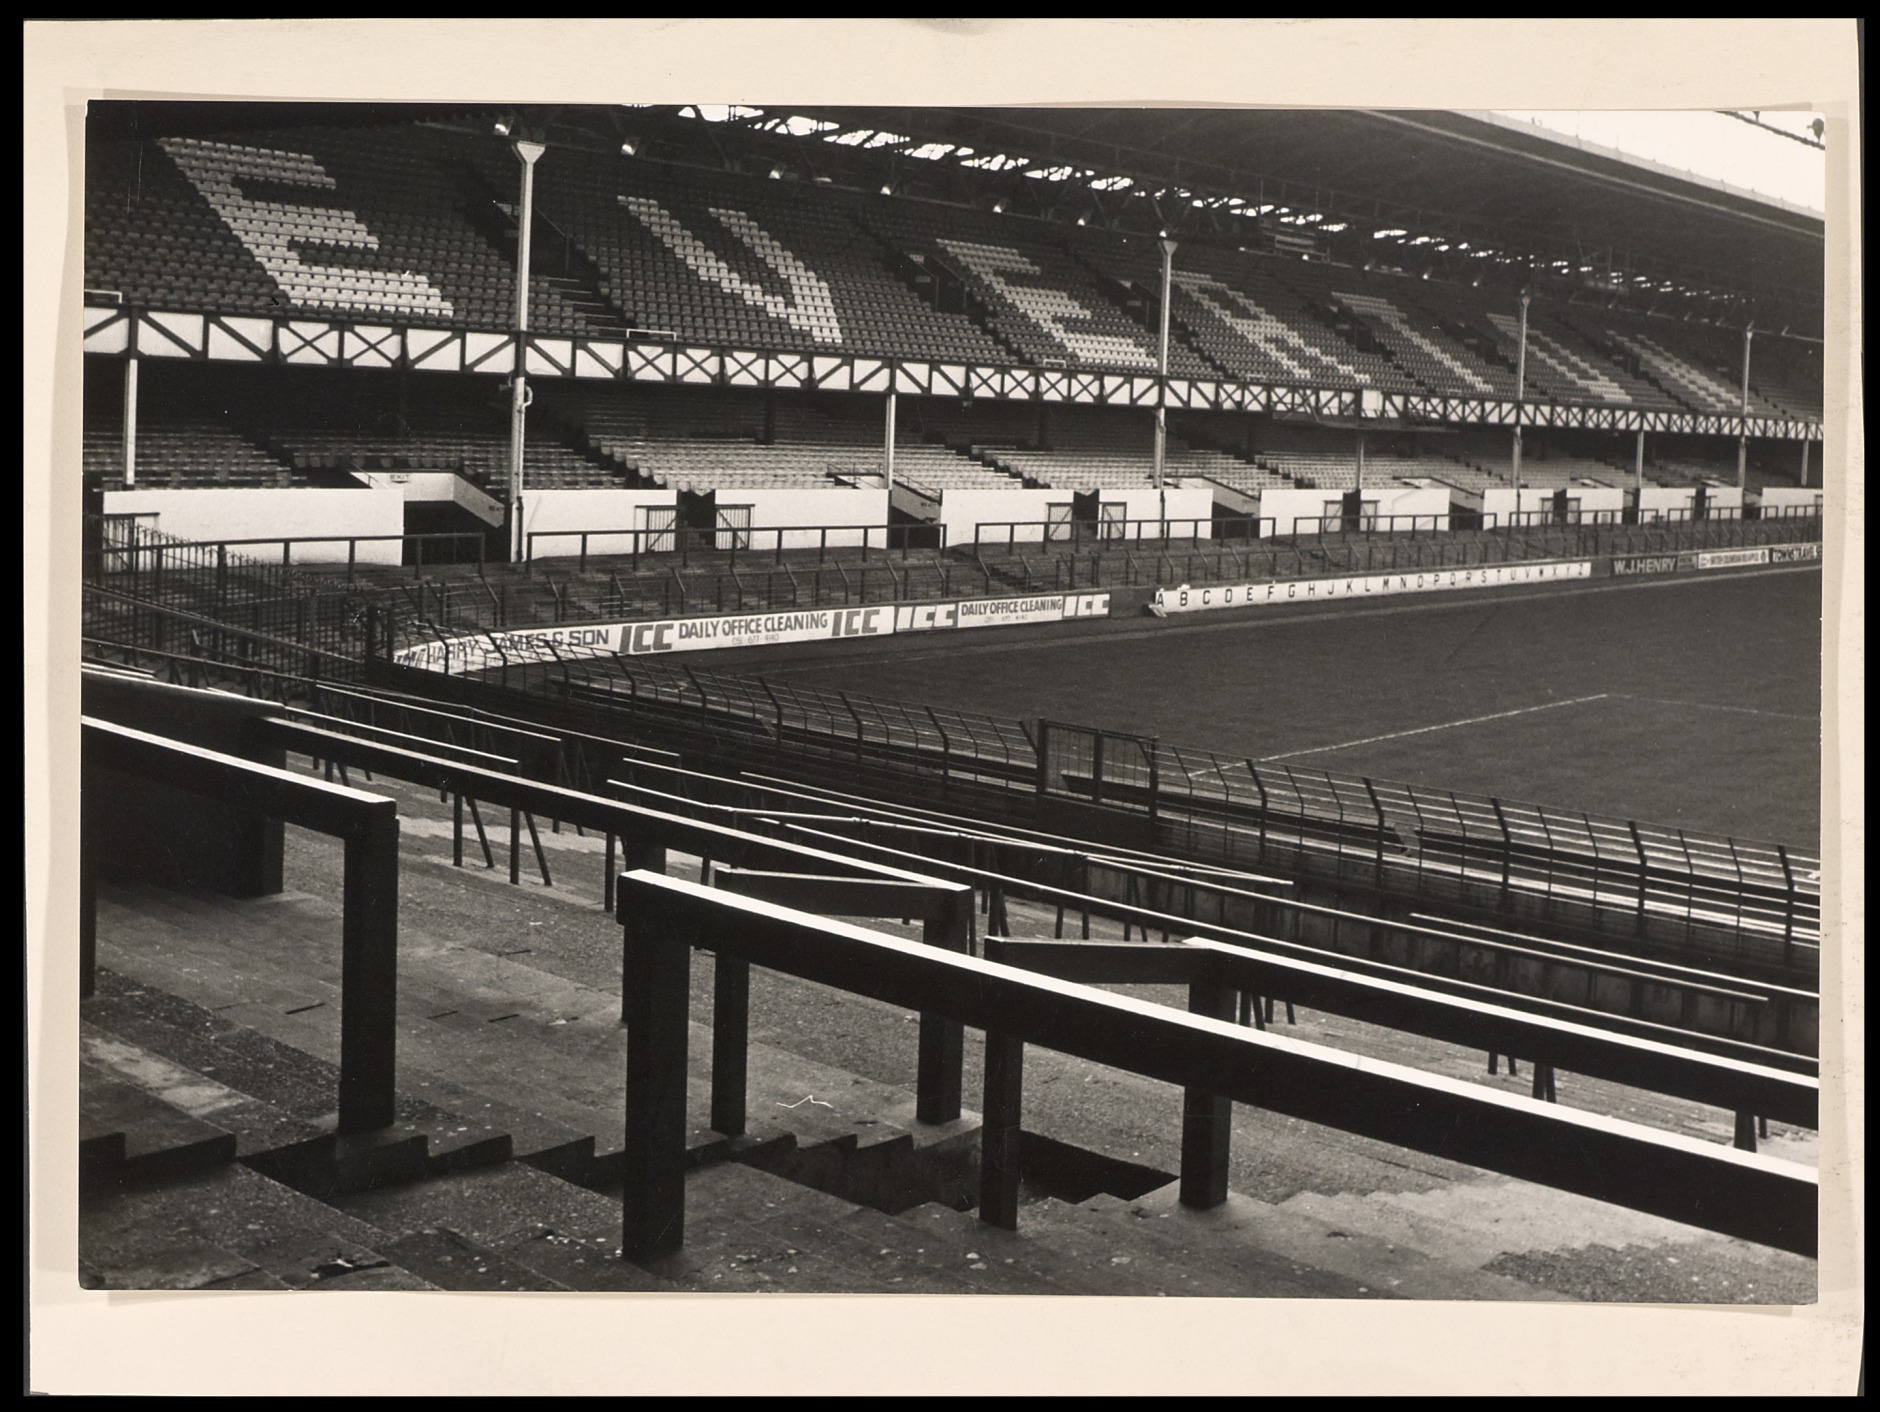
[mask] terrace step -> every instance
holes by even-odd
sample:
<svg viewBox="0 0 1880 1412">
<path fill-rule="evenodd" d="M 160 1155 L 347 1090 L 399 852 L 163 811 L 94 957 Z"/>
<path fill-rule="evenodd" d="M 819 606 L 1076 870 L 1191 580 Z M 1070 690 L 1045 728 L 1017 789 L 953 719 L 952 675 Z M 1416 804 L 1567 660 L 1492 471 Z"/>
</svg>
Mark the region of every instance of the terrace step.
<svg viewBox="0 0 1880 1412">
<path fill-rule="evenodd" d="M 386 1244 L 382 1252 L 405 1269 L 445 1290 L 515 1293 L 520 1292 L 566 1291 L 571 1287 L 544 1275 L 538 1270 L 448 1229 L 419 1231 Z"/>
<path fill-rule="evenodd" d="M 109 1191 L 168 1180 L 232 1163 L 237 1158 L 237 1139 L 232 1132 L 203 1121 L 91 1063 L 81 1061 L 79 1084 L 79 1182 L 84 1191 Z"/>
<path fill-rule="evenodd" d="M 670 1292 L 682 1286 L 619 1259 L 623 1217 L 618 1199 L 594 1193 L 520 1162 L 495 1168 L 452 1174 L 398 1187 L 342 1194 L 334 1199 L 338 1210 L 392 1233 L 393 1241 L 444 1231 L 497 1256 L 562 1288 Z"/>
<path fill-rule="evenodd" d="M 1069 1266 L 1087 1293 L 1164 1296 L 1250 1296 L 1304 1298 L 1342 1297 L 1356 1293 L 1355 1282 L 1326 1277 L 1310 1268 L 1252 1253 L 1239 1262 L 1205 1257 L 1204 1252 L 1150 1239 L 1133 1218 L 1121 1218 L 1089 1206 L 1048 1199 L 1023 1206 L 1018 1213 L 1019 1238 L 1048 1246 Z"/>
<path fill-rule="evenodd" d="M 1553 1291 L 1477 1269 L 1474 1262 L 1447 1257 L 1443 1250 L 1418 1249 L 1352 1227 L 1355 1223 L 1315 1218 L 1298 1199 L 1278 1206 L 1231 1192 L 1223 1206 L 1197 1211 L 1178 1202 L 1178 1184 L 1170 1184 L 1132 1202 L 1110 1197 L 1094 1197 L 1085 1207 L 1104 1221 L 1132 1225 L 1158 1247 L 1184 1252 L 1207 1264 L 1245 1270 L 1253 1278 L 1258 1267 L 1285 1265 L 1312 1272 L 1311 1281 L 1326 1284 L 1314 1297 L 1344 1296 L 1500 1300 L 1555 1300 L 1563 1297 Z M 1375 1192 L 1338 1204 L 1341 1211 L 1362 1204 L 1389 1203 L 1389 1193 Z"/>
<path fill-rule="evenodd" d="M 1067 1213 L 1081 1208 L 1048 1198 L 1020 1206 L 1016 1233 L 987 1225 L 973 1213 L 937 1204 L 926 1205 L 899 1218 L 914 1227 L 921 1243 L 930 1249 L 945 1244 L 962 1253 L 968 1269 L 981 1263 L 990 1270 L 1019 1272 L 1013 1278 L 1032 1281 L 1059 1295 L 1246 1294 L 1245 1288 L 1229 1288 L 1214 1280 L 1196 1280 L 1161 1256 L 1145 1254 L 1131 1231 L 1097 1232 Z"/>
<path fill-rule="evenodd" d="M 649 1267 L 683 1281 L 687 1287 L 717 1291 L 964 1294 L 969 1293 L 1062 1293 L 1024 1270 L 989 1263 L 956 1239 L 930 1239 L 916 1219 L 885 1215 L 734 1162 L 698 1172 L 687 1181 L 686 1245 L 680 1252 L 649 1263 Z"/>
<path fill-rule="evenodd" d="M 153 988 L 122 997 L 143 1007 L 137 1033 L 150 1047 L 129 1041 L 87 1018 L 80 1029 L 86 1064 L 102 1078 L 173 1112 L 172 1130 L 187 1122 L 225 1134 L 232 1146 L 228 1160 L 238 1157 L 308 1190 L 414 1177 L 509 1160 L 513 1145 L 508 1133 L 472 1116 L 464 1118 L 410 1098 L 400 1101 L 404 1120 L 397 1130 L 360 1138 L 337 1138 L 329 1087 L 303 1100 L 303 1110 L 319 1108 L 318 1116 L 304 1117 L 210 1077 L 205 1068 L 231 1079 L 275 1079 L 278 1066 L 319 1067 L 319 1062 Z M 164 1049 L 201 1063 L 201 1069 L 176 1061 Z M 224 1063 L 229 1047 L 239 1050 L 236 1064 Z M 205 1045 L 202 1031 L 220 1031 Z M 159 1165 L 156 1176 L 175 1175 Z"/>
<path fill-rule="evenodd" d="M 322 1191 L 416 1178 L 450 1165 L 449 1159 L 498 1161 L 513 1154 L 575 1182 L 600 1188 L 618 1180 L 618 1133 L 624 1100 L 624 1039 L 616 996 L 518 960 L 459 945 L 411 927 L 401 939 L 400 1073 L 407 1138 L 419 1129 L 430 1139 L 429 1161 L 420 1171 L 418 1151 L 400 1147 L 335 1149 L 328 1122 L 339 1028 L 324 1002 L 307 1017 L 286 1013 L 316 995 L 338 999 L 334 981 L 293 972 L 284 957 L 311 952 L 332 908 L 290 893 L 259 902 L 152 892 L 150 913 L 125 934 L 108 930 L 110 959 L 135 968 L 140 982 L 103 984 L 104 994 L 137 992 L 137 1023 L 154 1043 L 153 1017 L 166 1017 L 190 1042 L 169 1042 L 171 1052 L 220 1068 L 207 1054 L 227 1045 L 265 1051 L 273 1061 L 253 1076 L 268 1084 L 280 1071 L 304 1071 L 310 1083 L 294 1085 L 295 1107 L 312 1122 L 248 1153 L 284 1148 L 268 1170 L 306 1189 Z M 867 1204 L 896 1208 L 969 1192 L 976 1155 L 976 1120 L 935 1127 L 914 1122 L 911 1094 L 761 1043 L 749 1052 L 749 1107 L 758 1141 L 740 1148 L 738 1159 Z M 305 947 L 263 947 L 247 941 L 244 921 L 258 905 L 307 938 Z M 704 1132 L 710 1084 L 695 1073 L 689 1102 L 700 1128 L 695 1161 L 712 1160 L 724 1138 Z M 694 1024 L 689 1040 L 694 1055 L 710 1055 L 710 1029 Z M 519 1091 L 535 1100 L 526 1109 L 513 1100 Z M 114 910 L 111 928 L 129 920 Z"/>
<path fill-rule="evenodd" d="M 80 1200 L 79 1249 L 83 1282 L 91 1288 L 136 1289 L 266 1288 L 429 1289 L 437 1287 L 382 1254 L 387 1234 L 237 1163 L 163 1184 Z"/>
</svg>

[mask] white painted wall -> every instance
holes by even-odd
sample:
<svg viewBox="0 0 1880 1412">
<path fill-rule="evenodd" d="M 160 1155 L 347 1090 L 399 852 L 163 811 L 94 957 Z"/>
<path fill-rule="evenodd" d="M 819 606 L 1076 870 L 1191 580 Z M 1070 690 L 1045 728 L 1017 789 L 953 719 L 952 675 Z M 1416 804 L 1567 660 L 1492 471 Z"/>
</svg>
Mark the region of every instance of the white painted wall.
<svg viewBox="0 0 1880 1412">
<path fill-rule="evenodd" d="M 939 517 L 946 530 L 946 543 L 950 548 L 974 543 L 977 525 L 987 525 L 984 532 L 986 543 L 1043 542 L 1048 506 L 1072 504 L 1073 492 L 1066 488 L 1038 489 L 975 489 L 954 487 L 943 490 Z M 992 527 L 1008 522 L 1020 522 L 1017 531 Z"/>
<path fill-rule="evenodd" d="M 370 485 L 395 488 L 407 502 L 453 501 L 493 527 L 502 526 L 505 518 L 505 505 L 456 472 L 424 471 L 363 471 L 352 473 Z"/>
<path fill-rule="evenodd" d="M 1340 492 L 1330 490 L 1292 488 L 1263 488 L 1259 495 L 1259 515 L 1262 521 L 1272 521 L 1261 526 L 1261 533 L 1289 537 L 1297 533 L 1317 533 L 1319 519 L 1328 514 L 1336 514 L 1341 500 Z"/>
<path fill-rule="evenodd" d="M 1123 504 L 1126 519 L 1133 522 L 1126 533 L 1129 539 L 1155 539 L 1163 536 L 1163 521 L 1167 522 L 1167 537 L 1184 540 L 1211 537 L 1214 496 L 1211 489 L 1201 483 L 1191 484 L 1170 484 L 1160 493 L 1153 486 L 1125 489 L 1106 488 L 1100 491 L 1099 504 Z"/>
<path fill-rule="evenodd" d="M 1723 486 L 1706 485 L 1707 516 L 1719 519 L 1741 519 L 1744 500 L 1744 490 L 1733 485 Z"/>
<path fill-rule="evenodd" d="M 455 472 L 429 471 L 393 472 L 378 470 L 352 472 L 356 477 L 370 485 L 395 489 L 407 501 L 429 502 L 454 500 L 457 496 L 455 486 L 461 479 Z"/>
<path fill-rule="evenodd" d="M 1259 516 L 1274 523 L 1263 526 L 1263 532 L 1281 536 L 1318 533 L 1320 518 L 1341 513 L 1344 493 L 1331 489 L 1269 488 L 1260 490 Z M 1435 522 L 1416 525 L 1419 532 L 1450 527 L 1451 493 L 1447 486 L 1417 486 L 1390 482 L 1364 486 L 1364 500 L 1376 502 L 1376 514 L 1381 517 L 1435 517 Z M 1405 519 L 1397 528 L 1407 534 L 1412 525 Z"/>
<path fill-rule="evenodd" d="M 1766 510 L 1781 510 L 1792 514 L 1798 513 L 1798 509 L 1820 511 L 1823 494 L 1822 489 L 1811 487 L 1782 487 L 1770 486 L 1755 495 L 1756 502 Z"/>
<path fill-rule="evenodd" d="M 1240 490 L 1217 481 L 1207 481 L 1206 485 L 1212 498 L 1216 503 L 1237 514 L 1254 515 L 1258 513 L 1259 501 L 1259 492 Z"/>
<path fill-rule="evenodd" d="M 889 492 L 884 488 L 849 489 L 741 488 L 719 489 L 715 497 L 717 506 L 750 505 L 752 529 L 803 526 L 881 527 L 884 531 L 888 521 Z M 816 548 L 823 540 L 818 533 L 807 530 L 798 534 L 783 534 L 782 548 Z M 839 534 L 831 531 L 826 540 L 830 547 L 862 545 L 865 536 L 861 527 Z M 753 550 L 771 550 L 777 547 L 774 535 L 758 533 L 751 538 Z M 885 533 L 875 533 L 871 542 L 885 544 Z"/>
<path fill-rule="evenodd" d="M 1648 485 L 1629 494 L 1629 499 L 1638 505 L 1640 523 L 1650 523 L 1667 519 L 1685 521 L 1689 520 L 1695 497 L 1695 489 L 1690 487 L 1654 486 Z"/>
<path fill-rule="evenodd" d="M 404 497 L 398 487 L 362 485 L 356 488 L 237 488 L 136 489 L 105 492 L 105 514 L 156 515 L 155 529 L 166 535 L 200 542 L 318 536 L 403 536 Z M 330 543 L 294 545 L 295 562 L 347 562 L 349 546 L 341 539 Z M 357 545 L 357 563 L 398 564 L 403 552 L 397 538 Z M 255 558 L 278 561 L 279 548 L 260 543 L 235 551 Z"/>
<path fill-rule="evenodd" d="M 1364 487 L 1364 498 L 1378 500 L 1379 516 L 1396 516 L 1435 517 L 1436 523 L 1432 526 L 1420 522 L 1415 526 L 1419 533 L 1431 528 L 1447 530 L 1450 524 L 1451 492 L 1448 486 L 1421 486 L 1392 484 Z M 1407 531 L 1411 526 L 1406 522 L 1400 528 Z"/>
<path fill-rule="evenodd" d="M 1619 487 L 1574 485 L 1566 488 L 1569 503 L 1577 502 L 1583 523 L 1596 523 L 1595 516 L 1603 512 L 1621 515 L 1628 501 L 1628 491 Z M 1485 524 L 1491 527 L 1505 527 L 1515 523 L 1515 492 L 1512 486 L 1487 488 L 1484 492 L 1482 510 Z M 1521 514 L 1532 517 L 1536 512 L 1551 512 L 1557 501 L 1559 487 L 1523 487 L 1520 497 Z M 1530 517 L 1525 523 L 1535 523 Z"/>
<path fill-rule="evenodd" d="M 646 527 L 642 511 L 649 506 L 672 507 L 676 502 L 676 491 L 669 488 L 650 489 L 596 488 L 524 491 L 525 532 L 633 530 Z M 582 541 L 572 534 L 562 537 L 536 539 L 531 550 L 535 559 L 578 557 Z M 591 555 L 630 554 L 634 547 L 632 534 L 590 534 L 587 551 Z M 652 542 L 642 537 L 641 549 L 651 549 Z"/>
<path fill-rule="evenodd" d="M 1623 487 L 1604 487 L 1580 486 L 1569 488 L 1569 500 L 1578 499 L 1583 522 L 1598 522 L 1593 516 L 1610 514 L 1616 520 L 1624 511 L 1628 493 Z"/>
</svg>

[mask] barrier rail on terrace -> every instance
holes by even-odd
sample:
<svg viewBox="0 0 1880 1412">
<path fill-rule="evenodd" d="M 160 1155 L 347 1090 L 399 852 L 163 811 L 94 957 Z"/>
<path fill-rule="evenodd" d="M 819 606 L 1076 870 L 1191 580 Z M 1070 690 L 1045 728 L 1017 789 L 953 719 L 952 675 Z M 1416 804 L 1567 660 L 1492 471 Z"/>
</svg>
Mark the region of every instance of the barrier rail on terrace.
<svg viewBox="0 0 1880 1412">
<path fill-rule="evenodd" d="M 314 566 L 329 567 L 344 563 L 349 582 L 363 565 L 374 570 L 401 564 L 412 568 L 416 577 L 443 564 L 473 563 L 481 576 L 485 571 L 485 534 L 472 531 L 353 535 L 290 535 L 196 541 L 168 535 L 140 523 L 136 515 L 102 516 L 98 546 L 86 548 L 85 566 L 87 578 L 160 573 L 167 566 L 173 571 L 213 567 L 220 572 L 254 573 L 276 566 L 284 570 Z M 359 556 L 360 545 L 398 544 L 399 556 L 390 560 Z M 307 556 L 307 546 L 345 545 L 343 561 L 338 554 Z M 279 551 L 278 563 L 271 554 L 264 560 L 258 550 L 264 546 Z"/>
<path fill-rule="evenodd" d="M 624 930 L 622 988 L 628 1039 L 624 1150 L 623 1251 L 639 1260 L 679 1250 L 684 1243 L 690 952 L 705 949 L 745 974 L 757 966 L 906 1008 L 919 1007 L 985 1033 L 979 1219 L 1016 1230 L 1019 1208 L 1024 1048 L 1034 1044 L 1181 1087 L 1182 1201 L 1204 1209 L 1226 1201 L 1234 1102 L 1812 1256 L 1816 1249 L 1818 1178 L 1798 1163 L 1701 1144 L 1619 1120 L 1513 1096 L 1233 1024 L 1233 983 L 1222 974 L 1191 981 L 1187 1013 L 988 960 L 941 950 L 761 900 L 640 870 L 621 877 L 616 911 Z M 714 1024 L 713 1109 L 742 1107 L 746 987 L 733 985 L 733 1009 Z M 735 1045 L 720 1056 L 720 1025 Z"/>
<path fill-rule="evenodd" d="M 993 548 L 1015 549 L 1019 544 L 1081 547 L 1087 544 L 1110 544 L 1160 542 L 1199 544 L 1222 539 L 1248 539 L 1261 537 L 1260 528 L 1276 522 L 1247 515 L 1216 515 L 1203 517 L 1040 520 L 975 522 L 972 539 L 955 547 L 963 550 L 970 547 L 976 555 Z"/>
<path fill-rule="evenodd" d="M 83 773 L 88 777 L 86 813 L 109 811 L 115 799 L 101 771 L 114 770 L 194 795 L 253 808 L 259 814 L 340 838 L 343 845 L 340 1026 L 337 1129 L 342 1133 L 367 1132 L 393 1124 L 396 1105 L 395 1081 L 399 824 L 394 801 L 101 720 L 81 718 Z M 95 965 L 95 878 L 100 861 L 88 847 L 82 873 L 80 988 L 84 997 L 93 994 Z"/>
<path fill-rule="evenodd" d="M 1056 909 L 1055 939 L 1064 939 L 1067 920 L 1089 940 L 1093 915 L 1121 923 L 1126 944 L 1133 928 L 1169 939 L 1197 935 L 1233 945 L 1250 945 L 1429 991 L 1493 1001 L 1535 1013 L 1797 1072 L 1813 1072 L 1819 1032 L 1819 991 L 1660 961 L 1628 952 L 1429 915 L 1409 921 L 1292 897 L 1292 885 L 1250 873 L 1200 868 L 1175 859 L 892 804 L 755 775 L 727 778 L 642 760 L 629 767 L 636 784 L 614 781 L 611 791 L 658 807 L 885 859 L 919 856 L 922 869 L 973 885 L 984 897 L 987 935 L 1013 936 L 1010 903 L 1017 899 Z M 1301 994 L 1279 984 L 1254 993 L 1289 1003 Z M 1517 1045 L 1498 1051 L 1530 1058 L 1537 1050 Z"/>
<path fill-rule="evenodd" d="M 370 688 L 295 683 L 293 706 L 283 687 L 248 683 L 250 696 L 283 700 L 282 725 L 317 730 L 318 754 L 345 784 L 347 763 L 410 778 L 413 764 L 428 778 L 440 758 L 644 806 L 899 866 L 915 856 L 922 872 L 969 885 L 983 898 L 986 936 L 1011 935 L 1010 902 L 1026 899 L 1057 911 L 1055 935 L 1064 937 L 1067 911 L 1088 939 L 1093 915 L 1149 935 L 1200 936 L 1233 945 L 1254 945 L 1310 965 L 1332 960 L 1345 972 L 1459 998 L 1513 1006 L 1527 1013 L 1797 1073 L 1811 1073 L 1818 1032 L 1818 993 L 1788 985 L 1660 962 L 1639 955 L 1438 917 L 1404 919 L 1350 911 L 1296 897 L 1283 879 L 907 806 L 756 775 L 734 776 L 685 768 L 673 753 L 457 706 L 447 710 Z M 453 861 L 464 864 L 466 806 L 486 868 L 497 868 L 473 793 L 459 795 L 453 813 Z M 508 881 L 521 882 L 521 824 L 526 821 L 544 887 L 555 885 L 536 833 L 536 820 L 511 802 Z M 615 870 L 611 835 L 602 880 L 603 906 L 611 906 Z M 1498 1052 L 1531 1059 L 1552 1047 L 1499 1045 Z M 1745 1097 L 1740 1110 L 1804 1121 Z M 1305 993 L 1279 986 L 1288 1008 Z"/>
<path fill-rule="evenodd" d="M 536 559 L 565 558 L 572 556 L 539 553 L 536 545 L 576 540 L 579 571 L 585 571 L 593 544 L 593 557 L 624 558 L 635 572 L 644 558 L 676 556 L 681 567 L 688 567 L 693 555 L 707 555 L 734 568 L 741 553 L 748 559 L 770 557 L 774 563 L 784 563 L 786 553 L 815 556 L 816 562 L 826 562 L 831 548 L 856 550 L 865 562 L 872 553 L 899 553 L 904 557 L 913 550 L 945 550 L 947 528 L 942 524 L 740 526 L 530 531 L 526 534 L 525 565 L 531 572 Z"/>
<path fill-rule="evenodd" d="M 1296 516 L 1291 519 L 1288 536 L 1340 534 L 1352 534 L 1422 537 L 1450 532 L 1452 517 L 1450 513 L 1437 514 L 1383 514 Z M 1538 525 L 1550 522 L 1537 520 L 1531 523 Z"/>
<path fill-rule="evenodd" d="M 318 681 L 322 677 L 358 677 L 363 673 L 374 612 L 366 600 L 336 604 L 305 595 L 274 603 L 255 599 L 243 605 L 205 604 L 198 614 L 168 602 L 154 602 L 86 584 L 81 618 L 86 651 L 154 652 L 192 658 L 204 666 L 269 667 Z M 232 617 L 242 617 L 257 626 L 237 626 Z"/>
<path fill-rule="evenodd" d="M 179 539 L 138 524 L 133 517 L 89 517 L 82 557 L 85 636 L 133 645 L 169 648 L 168 634 L 186 617 L 205 630 L 230 626 L 288 645 L 363 661 L 372 599 L 356 585 L 336 586 L 328 575 L 308 575 L 291 561 L 292 540 L 202 542 Z M 259 543 L 285 546 L 279 561 L 266 561 L 241 553 L 241 546 Z"/>
<path fill-rule="evenodd" d="M 1022 723 L 752 678 L 718 676 L 620 659 L 561 659 L 549 648 L 492 674 L 497 683 L 602 712 L 675 749 L 707 751 L 727 765 L 809 777 L 892 797 L 995 807 L 1026 817 L 1085 806 L 1102 811 L 1088 826 L 1126 830 L 1168 852 L 1239 867 L 1331 872 L 1349 885 L 1463 902 L 1505 915 L 1538 915 L 1607 932 L 1623 917 L 1629 930 L 1681 948 L 1740 960 L 1746 947 L 1783 969 L 1812 962 L 1820 940 L 1820 858 L 1802 850 L 1503 800 L 1230 757 L 1063 722 Z"/>
<path fill-rule="evenodd" d="M 1424 534 L 1350 528 L 1291 539 L 1241 539 L 1220 532 L 1243 521 L 1215 519 L 1208 539 L 1192 521 L 1189 541 L 1106 537 L 1103 525 L 1074 522 L 1060 541 L 1025 541 L 1011 523 L 985 524 L 981 543 L 922 551 L 920 534 L 943 535 L 938 526 L 874 527 L 860 546 L 824 545 L 822 536 L 858 526 L 697 532 L 697 536 L 776 534 L 769 548 L 719 551 L 646 556 L 636 574 L 631 557 L 600 555 L 591 541 L 603 531 L 568 531 L 589 538 L 589 559 L 566 577 L 484 561 L 478 534 L 409 535 L 408 570 L 367 563 L 360 547 L 392 542 L 392 536 L 308 536 L 217 542 L 184 541 L 152 530 L 129 517 L 94 517 L 85 559 L 86 583 L 344 655 L 364 656 L 363 623 L 369 604 L 388 617 L 393 635 L 406 643 L 483 629 L 958 597 L 1294 578 L 1349 572 L 1465 567 L 1553 556 L 1654 553 L 1792 542 L 1820 536 L 1821 515 L 1787 507 L 1770 519 L 1689 524 L 1546 526 Z M 435 560 L 465 562 L 464 544 L 474 548 L 474 578 L 450 577 Z M 781 547 L 789 535 L 818 535 L 817 546 L 799 551 Z M 119 638 L 134 645 L 157 645 L 147 638 Z M 274 549 L 265 560 L 242 551 Z"/>
</svg>

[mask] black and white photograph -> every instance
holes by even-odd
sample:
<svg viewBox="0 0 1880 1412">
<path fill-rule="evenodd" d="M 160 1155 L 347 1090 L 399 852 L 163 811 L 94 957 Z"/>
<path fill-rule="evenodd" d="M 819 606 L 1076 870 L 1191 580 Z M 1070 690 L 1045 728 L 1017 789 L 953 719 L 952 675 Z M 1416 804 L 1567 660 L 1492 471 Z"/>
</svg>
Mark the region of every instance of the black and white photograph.
<svg viewBox="0 0 1880 1412">
<path fill-rule="evenodd" d="M 1467 23 L 1395 21 L 1346 51 L 1326 21 L 205 22 L 203 57 L 251 39 L 257 63 L 155 85 L 135 60 L 60 93 L 46 127 L 70 235 L 25 269 L 54 323 L 28 336 L 28 804 L 62 873 L 27 870 L 33 1151 L 35 1319 L 46 1336 L 163 1338 L 164 1316 L 227 1319 L 141 1384 L 44 1353 L 34 1390 L 327 1391 L 483 1391 L 985 1391 L 1351 1390 L 1370 1371 L 1398 1389 L 1855 1391 L 1860 937 L 1859 628 L 1858 266 L 1852 93 L 1809 78 L 1856 52 L 1851 22 L 1768 20 L 1765 69 L 1688 101 L 1541 73 L 1528 22 L 1492 21 L 1511 81 L 1367 86 L 1339 64 L 1466 53 Z M 190 21 L 28 25 L 44 41 L 190 40 Z M 1650 1333 L 1598 1352 L 1599 1316 L 1642 1331 L 1696 1308 L 1721 1352 Z M 1670 79 L 1697 67 L 1662 21 L 1597 21 L 1615 48 L 1650 33 Z M 1131 45 L 1196 55 L 1197 80 L 1120 81 Z M 580 1361 L 528 1380 L 506 1344 L 539 1326 Z M 1225 49 L 1327 73 L 1208 82 Z M 1826 1352 L 1801 1369 L 1756 1362 L 1786 1322 Z M 359 75 L 294 74 L 297 37 L 310 57 L 373 46 Z M 1088 42 L 1096 91 L 1070 100 L 1061 71 Z M 760 1355 L 742 1332 L 776 1316 L 792 1351 Z M 931 84 L 869 82 L 868 53 Z M 762 73 L 771 42 L 811 71 Z M 607 1369 L 609 1338 L 647 1361 Z"/>
</svg>

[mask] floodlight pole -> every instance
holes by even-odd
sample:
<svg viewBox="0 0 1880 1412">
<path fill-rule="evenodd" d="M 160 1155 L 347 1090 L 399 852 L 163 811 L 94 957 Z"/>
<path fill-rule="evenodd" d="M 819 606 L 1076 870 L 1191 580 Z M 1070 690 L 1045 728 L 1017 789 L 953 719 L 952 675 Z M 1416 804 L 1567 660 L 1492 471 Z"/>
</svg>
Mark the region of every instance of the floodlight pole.
<svg viewBox="0 0 1880 1412">
<path fill-rule="evenodd" d="M 1517 528 L 1521 523 L 1522 503 L 1521 465 L 1523 434 L 1525 378 L 1530 292 L 1524 288 L 1520 295 L 1515 401 L 1515 422 L 1512 441 L 1512 474 L 1514 485 L 1514 521 Z"/>
<path fill-rule="evenodd" d="M 1747 421 L 1750 410 L 1750 371 L 1753 322 L 1745 326 L 1743 334 L 1742 377 L 1741 388 L 1741 414 L 1743 422 L 1740 428 L 1737 473 L 1737 486 L 1740 491 L 1746 487 L 1747 438 Z"/>
<path fill-rule="evenodd" d="M 125 361 L 123 396 L 123 480 L 125 489 L 134 489 L 136 482 L 136 444 L 138 413 L 140 359 L 130 355 Z"/>
<path fill-rule="evenodd" d="M 509 467 L 510 563 L 519 563 L 524 558 L 526 541 L 522 509 L 523 500 L 526 408 L 529 400 L 526 376 L 526 360 L 532 232 L 533 177 L 535 164 L 546 150 L 542 143 L 517 139 L 512 146 L 523 167 L 520 205 L 518 213 L 518 244 L 516 262 L 516 333 L 511 390 L 511 430 Z"/>
<path fill-rule="evenodd" d="M 894 467 L 896 432 L 897 396 L 892 389 L 886 394 L 885 411 L 883 471 L 886 488 L 891 494 L 894 487 Z"/>
<path fill-rule="evenodd" d="M 1163 489 L 1166 455 L 1166 410 L 1169 357 L 1170 298 L 1172 279 L 1172 258 L 1178 243 L 1166 238 L 1160 241 L 1163 257 L 1160 287 L 1158 353 L 1158 387 L 1155 426 L 1153 484 L 1159 490 Z"/>
</svg>

